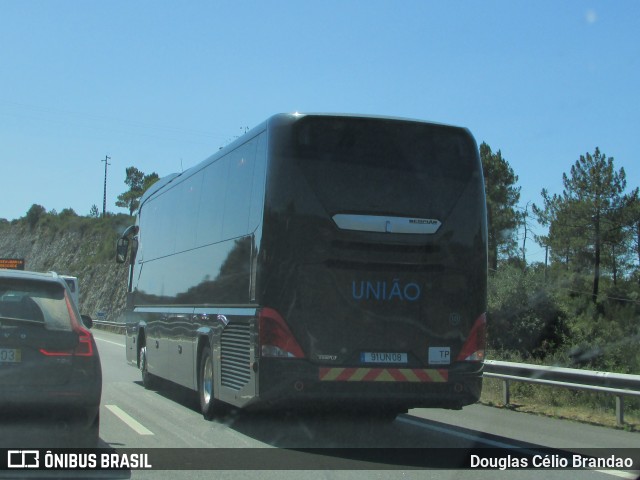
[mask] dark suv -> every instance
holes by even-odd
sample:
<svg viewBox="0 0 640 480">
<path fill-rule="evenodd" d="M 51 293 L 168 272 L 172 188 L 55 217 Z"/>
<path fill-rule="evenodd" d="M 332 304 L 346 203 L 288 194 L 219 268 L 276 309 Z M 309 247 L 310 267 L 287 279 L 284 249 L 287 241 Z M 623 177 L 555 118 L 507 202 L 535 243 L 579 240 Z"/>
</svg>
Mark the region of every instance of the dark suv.
<svg viewBox="0 0 640 480">
<path fill-rule="evenodd" d="M 0 443 L 7 446 L 62 446 L 95 447 L 99 437 L 99 410 L 102 386 L 101 364 L 93 335 L 89 331 L 92 319 L 80 315 L 64 280 L 55 273 L 40 273 L 0 269 Z"/>
</svg>

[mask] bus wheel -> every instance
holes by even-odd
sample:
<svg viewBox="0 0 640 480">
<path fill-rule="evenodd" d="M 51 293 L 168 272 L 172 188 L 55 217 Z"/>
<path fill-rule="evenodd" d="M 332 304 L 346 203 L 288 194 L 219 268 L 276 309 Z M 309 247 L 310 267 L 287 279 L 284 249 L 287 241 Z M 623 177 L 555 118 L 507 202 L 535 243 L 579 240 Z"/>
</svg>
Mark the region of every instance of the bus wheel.
<svg viewBox="0 0 640 480">
<path fill-rule="evenodd" d="M 146 345 L 143 345 L 140 350 L 140 368 L 142 376 L 142 380 L 143 384 L 146 389 L 152 389 L 155 387 L 156 383 L 154 375 L 153 375 L 148 372 L 148 368 L 147 349 Z"/>
<path fill-rule="evenodd" d="M 200 357 L 198 381 L 198 389 L 201 411 L 205 420 L 210 420 L 218 413 L 220 413 L 220 402 L 214 398 L 214 386 L 213 361 L 210 347 L 208 345 L 203 347 Z"/>
</svg>

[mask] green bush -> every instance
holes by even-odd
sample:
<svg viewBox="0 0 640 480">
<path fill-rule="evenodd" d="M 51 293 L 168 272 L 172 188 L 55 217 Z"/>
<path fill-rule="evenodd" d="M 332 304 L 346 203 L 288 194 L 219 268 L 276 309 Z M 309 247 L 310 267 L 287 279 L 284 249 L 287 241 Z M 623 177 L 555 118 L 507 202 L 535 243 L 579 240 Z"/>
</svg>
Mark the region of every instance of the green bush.
<svg viewBox="0 0 640 480">
<path fill-rule="evenodd" d="M 491 276 L 489 280 L 488 310 L 489 322 L 489 336 L 490 347 L 499 350 L 518 352 L 523 358 L 541 358 L 556 351 L 563 343 L 566 336 L 565 317 L 564 312 L 560 309 L 554 296 L 546 289 L 539 271 L 523 270 L 511 265 L 505 265 Z"/>
</svg>

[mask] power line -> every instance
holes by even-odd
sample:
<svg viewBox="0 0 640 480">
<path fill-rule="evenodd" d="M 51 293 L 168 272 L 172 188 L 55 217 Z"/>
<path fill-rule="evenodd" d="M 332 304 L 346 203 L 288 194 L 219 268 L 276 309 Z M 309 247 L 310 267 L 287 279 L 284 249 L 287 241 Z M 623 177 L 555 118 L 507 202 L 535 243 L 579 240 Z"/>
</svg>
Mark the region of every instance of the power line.
<svg viewBox="0 0 640 480">
<path fill-rule="evenodd" d="M 157 132 L 157 134 L 137 134 L 153 138 L 165 138 L 169 135 L 200 137 L 204 139 L 219 139 L 223 137 L 222 133 L 216 134 L 206 131 L 140 121 L 120 118 L 86 112 L 72 111 L 42 106 L 12 102 L 0 101 L 0 106 L 7 107 L 2 109 L 0 115 L 44 121 L 49 124 L 54 123 L 58 125 L 74 125 L 81 123 L 83 127 L 106 131 L 131 134 L 136 135 L 134 130 L 143 130 Z M 104 126 L 114 124 L 121 128 Z"/>
</svg>

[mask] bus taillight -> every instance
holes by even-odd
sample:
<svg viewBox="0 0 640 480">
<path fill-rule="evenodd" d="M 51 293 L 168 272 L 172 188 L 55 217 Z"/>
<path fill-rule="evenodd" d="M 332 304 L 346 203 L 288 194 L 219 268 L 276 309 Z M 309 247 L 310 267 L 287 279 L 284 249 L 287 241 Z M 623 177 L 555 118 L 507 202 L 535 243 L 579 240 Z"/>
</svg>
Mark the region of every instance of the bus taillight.
<svg viewBox="0 0 640 480">
<path fill-rule="evenodd" d="M 261 356 L 266 357 L 289 358 L 304 358 L 305 354 L 293 335 L 282 317 L 275 310 L 268 308 L 264 308 L 260 311 L 259 318 Z"/>
<path fill-rule="evenodd" d="M 485 357 L 486 339 L 486 313 L 478 317 L 475 322 L 468 337 L 463 346 L 456 360 L 459 361 L 472 361 L 479 362 L 483 361 Z"/>
</svg>

